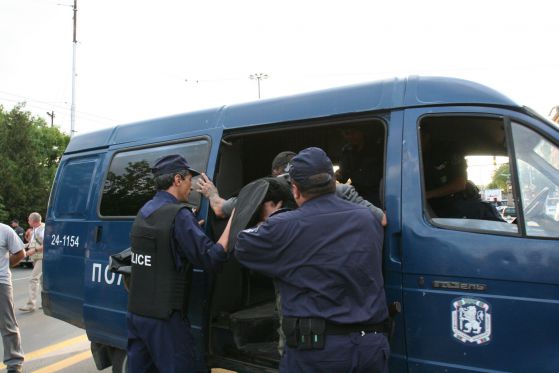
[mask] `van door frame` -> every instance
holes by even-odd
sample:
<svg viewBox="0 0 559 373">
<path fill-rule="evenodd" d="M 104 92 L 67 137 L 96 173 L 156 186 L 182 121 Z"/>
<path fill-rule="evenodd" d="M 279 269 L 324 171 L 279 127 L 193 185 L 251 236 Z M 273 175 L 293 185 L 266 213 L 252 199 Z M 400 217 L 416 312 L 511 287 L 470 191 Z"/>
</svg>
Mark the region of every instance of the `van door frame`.
<svg viewBox="0 0 559 373">
<path fill-rule="evenodd" d="M 454 230 L 435 226 L 424 216 L 418 127 L 420 118 L 428 114 L 502 116 L 505 127 L 511 119 L 557 142 L 557 133 L 552 134 L 552 128 L 525 114 L 500 108 L 455 106 L 406 109 L 404 121 L 403 194 L 402 246 L 403 252 L 404 304 L 406 324 L 406 338 L 409 370 L 431 371 L 441 369 L 448 371 L 460 371 L 472 369 L 489 369 L 499 371 L 526 370 L 549 371 L 552 358 L 556 367 L 559 363 L 559 356 L 551 354 L 551 348 L 559 344 L 558 336 L 543 337 L 546 326 L 559 323 L 559 301 L 555 300 L 559 285 L 559 273 L 552 271 L 552 264 L 559 262 L 556 240 L 522 236 L 521 230 L 517 235 Z M 478 344 L 461 342 L 453 336 L 451 316 L 456 299 L 479 299 L 490 306 L 492 328 L 489 340 Z M 435 288 L 434 284 L 437 280 L 484 285 L 479 291 L 471 290 Z M 518 324 L 519 316 L 539 314 L 529 322 Z M 509 136 L 509 155 L 514 163 L 514 155 Z"/>
</svg>

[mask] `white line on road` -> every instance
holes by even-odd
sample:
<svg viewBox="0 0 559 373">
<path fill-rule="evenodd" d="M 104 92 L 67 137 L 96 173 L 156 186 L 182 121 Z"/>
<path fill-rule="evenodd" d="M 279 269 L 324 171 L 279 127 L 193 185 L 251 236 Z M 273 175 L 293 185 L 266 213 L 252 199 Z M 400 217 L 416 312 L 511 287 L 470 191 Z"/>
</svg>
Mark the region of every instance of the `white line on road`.
<svg viewBox="0 0 559 373">
<path fill-rule="evenodd" d="M 12 283 L 13 281 L 26 280 L 31 278 L 31 276 L 30 276 L 28 277 L 16 278 L 12 278 Z"/>
</svg>

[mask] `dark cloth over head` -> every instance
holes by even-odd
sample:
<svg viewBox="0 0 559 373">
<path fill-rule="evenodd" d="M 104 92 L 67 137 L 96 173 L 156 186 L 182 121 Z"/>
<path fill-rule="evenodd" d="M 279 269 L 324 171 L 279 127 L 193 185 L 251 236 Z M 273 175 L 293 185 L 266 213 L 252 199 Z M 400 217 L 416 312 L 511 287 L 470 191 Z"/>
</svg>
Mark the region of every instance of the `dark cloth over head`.
<svg viewBox="0 0 559 373">
<path fill-rule="evenodd" d="M 255 226 L 259 223 L 261 207 L 262 203 L 269 201 L 282 202 L 282 208 L 287 209 L 292 209 L 297 207 L 291 193 L 291 189 L 287 181 L 283 178 L 271 177 L 266 177 L 252 182 L 243 187 L 240 192 L 236 204 L 236 208 L 230 230 L 229 243 L 230 247 L 234 247 L 236 242 L 238 233 L 247 228 Z"/>
<path fill-rule="evenodd" d="M 258 210 L 266 195 L 270 184 L 265 179 L 259 179 L 248 184 L 242 188 L 238 196 L 234 215 L 231 224 L 229 238 L 229 247 L 234 247 L 236 242 L 238 233 L 247 228 L 253 219 L 253 217 Z"/>
<path fill-rule="evenodd" d="M 291 160 L 289 168 L 289 174 L 290 178 L 300 185 L 306 187 L 318 187 L 327 185 L 334 177 L 333 166 L 331 160 L 322 149 L 315 147 L 310 147 L 301 151 Z"/>
<path fill-rule="evenodd" d="M 152 173 L 153 173 L 155 177 L 167 174 L 176 173 L 186 170 L 193 176 L 196 176 L 200 174 L 200 172 L 191 168 L 186 159 L 180 155 L 176 154 L 168 155 L 158 159 L 152 169 Z"/>
</svg>

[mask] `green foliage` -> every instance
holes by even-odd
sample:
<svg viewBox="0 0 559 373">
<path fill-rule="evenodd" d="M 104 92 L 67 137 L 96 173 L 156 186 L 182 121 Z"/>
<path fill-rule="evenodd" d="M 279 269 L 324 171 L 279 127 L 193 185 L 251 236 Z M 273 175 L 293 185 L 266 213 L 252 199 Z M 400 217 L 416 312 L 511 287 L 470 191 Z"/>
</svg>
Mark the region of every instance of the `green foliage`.
<svg viewBox="0 0 559 373">
<path fill-rule="evenodd" d="M 42 216 L 46 215 L 47 205 L 51 186 L 59 161 L 69 141 L 69 136 L 61 132 L 58 128 L 48 126 L 44 119 L 31 116 L 31 112 L 25 111 L 24 104 L 17 104 L 9 113 L 0 105 L 0 162 L 1 166 L 0 171 L 0 195 L 3 199 L 0 203 L 0 221 L 6 222 L 13 218 L 17 218 L 21 222 L 26 222 L 29 212 L 38 211 Z M 1 215 L 4 210 L 9 217 Z"/>
<path fill-rule="evenodd" d="M 8 210 L 7 212 L 3 203 L 3 199 L 0 195 L 0 222 L 4 222 L 8 223 L 9 217 L 9 213 Z"/>
<path fill-rule="evenodd" d="M 495 171 L 493 175 L 492 181 L 485 187 L 488 189 L 500 189 L 503 191 L 507 191 L 507 183 L 510 178 L 510 173 L 509 164 L 505 163 L 498 167 Z"/>
</svg>

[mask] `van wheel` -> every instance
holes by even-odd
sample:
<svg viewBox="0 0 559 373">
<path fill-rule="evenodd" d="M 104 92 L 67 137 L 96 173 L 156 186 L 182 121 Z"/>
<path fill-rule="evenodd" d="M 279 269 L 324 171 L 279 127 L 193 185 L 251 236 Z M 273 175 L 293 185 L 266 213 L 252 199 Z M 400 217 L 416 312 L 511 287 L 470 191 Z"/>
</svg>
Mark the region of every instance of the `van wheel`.
<svg viewBox="0 0 559 373">
<path fill-rule="evenodd" d="M 119 349 L 114 349 L 112 353 L 112 372 L 115 373 L 128 373 L 128 368 L 127 355 L 126 351 Z"/>
</svg>

